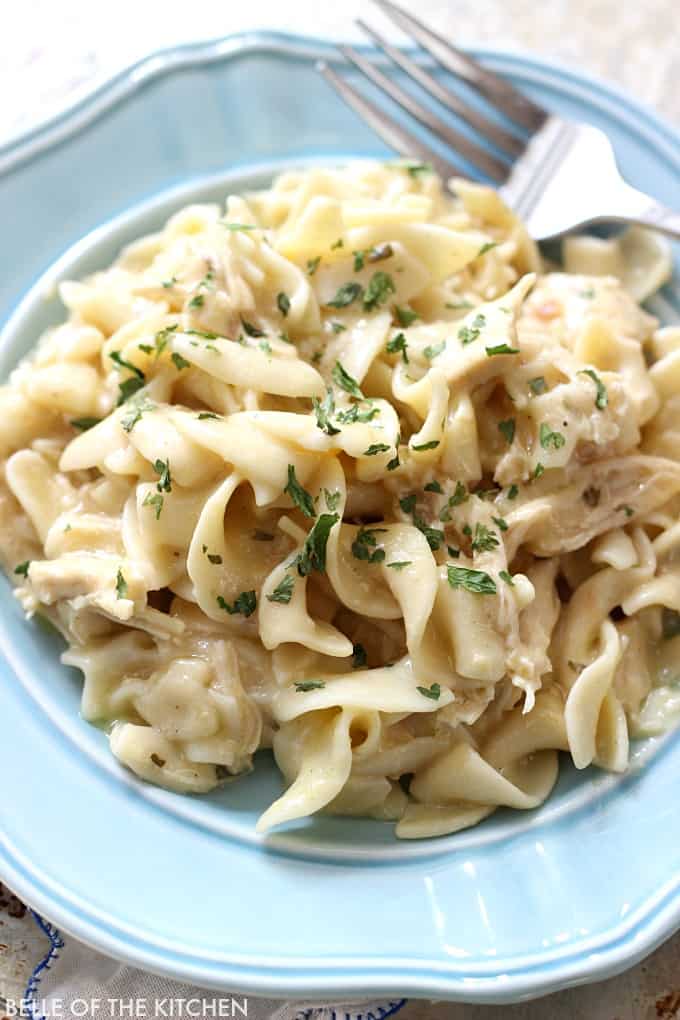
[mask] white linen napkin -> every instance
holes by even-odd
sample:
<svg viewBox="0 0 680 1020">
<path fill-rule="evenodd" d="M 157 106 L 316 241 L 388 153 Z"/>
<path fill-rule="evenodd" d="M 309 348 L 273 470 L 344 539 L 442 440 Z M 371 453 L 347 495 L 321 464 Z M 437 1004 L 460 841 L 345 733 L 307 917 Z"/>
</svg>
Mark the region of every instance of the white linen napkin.
<svg viewBox="0 0 680 1020">
<path fill-rule="evenodd" d="M 33 913 L 34 920 L 49 938 L 50 948 L 45 957 L 36 963 L 21 1004 L 9 1004 L 8 1015 L 19 1013 L 33 1020 L 187 1020 L 241 1020 L 385 1020 L 399 1012 L 407 1000 L 399 998 L 381 1002 L 324 1004 L 301 1002 L 285 1002 L 201 988 L 154 975 L 118 962 L 61 933 L 38 914 Z"/>
</svg>

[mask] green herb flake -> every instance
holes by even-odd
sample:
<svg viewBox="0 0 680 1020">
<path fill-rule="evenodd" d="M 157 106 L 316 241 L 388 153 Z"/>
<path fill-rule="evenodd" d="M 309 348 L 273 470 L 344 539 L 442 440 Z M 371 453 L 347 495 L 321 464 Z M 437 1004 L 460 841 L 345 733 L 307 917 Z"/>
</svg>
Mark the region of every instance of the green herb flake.
<svg viewBox="0 0 680 1020">
<path fill-rule="evenodd" d="M 390 446 L 386 444 L 382 443 L 375 443 L 377 444 L 372 444 L 363 452 L 362 456 L 373 456 L 390 451 Z"/>
<path fill-rule="evenodd" d="M 439 494 L 443 494 L 443 490 L 441 484 L 436 480 L 434 480 L 424 486 L 424 491 L 431 492 Z"/>
<path fill-rule="evenodd" d="M 507 584 L 512 587 L 514 587 L 514 582 L 511 574 L 506 570 L 501 570 L 499 573 L 499 577 Z"/>
<path fill-rule="evenodd" d="M 498 429 L 505 438 L 508 445 L 512 444 L 515 436 L 516 424 L 514 419 L 508 419 L 498 423 Z"/>
<path fill-rule="evenodd" d="M 540 426 L 539 434 L 540 444 L 543 449 L 549 450 L 551 446 L 556 450 L 560 449 L 565 445 L 566 441 L 565 437 L 560 433 L 552 430 L 547 423 L 543 422 Z"/>
<path fill-rule="evenodd" d="M 221 596 L 217 596 L 216 600 L 219 607 L 231 615 L 240 614 L 247 618 L 253 614 L 257 607 L 257 599 L 255 590 L 248 590 L 240 593 L 231 605 Z"/>
<path fill-rule="evenodd" d="M 336 511 L 341 499 L 341 492 L 337 490 L 331 493 L 328 489 L 324 488 L 323 490 L 324 498 L 327 508 L 331 512 Z"/>
<path fill-rule="evenodd" d="M 386 564 L 386 566 L 399 572 L 412 564 L 412 561 L 393 561 Z"/>
<path fill-rule="evenodd" d="M 145 380 L 133 376 L 119 384 L 119 392 L 117 406 L 120 406 L 125 403 L 145 386 Z"/>
<path fill-rule="evenodd" d="M 535 467 L 532 477 L 536 480 L 542 476 L 545 470 L 544 465 L 540 462 L 538 462 Z"/>
<path fill-rule="evenodd" d="M 336 513 L 320 515 L 308 535 L 302 551 L 297 558 L 297 568 L 299 576 L 306 576 L 314 570 L 324 574 L 326 566 L 326 547 L 331 528 L 338 522 L 340 516 Z"/>
<path fill-rule="evenodd" d="M 529 380 L 528 384 L 531 390 L 534 395 L 539 395 L 547 390 L 547 385 L 544 376 L 539 376 Z"/>
<path fill-rule="evenodd" d="M 31 561 L 27 560 L 16 566 L 14 570 L 14 574 L 28 578 L 28 572 L 30 567 Z"/>
<path fill-rule="evenodd" d="M 507 522 L 504 518 L 500 517 L 495 517 L 495 516 L 491 518 L 496 524 L 502 532 L 507 531 L 509 526 Z"/>
<path fill-rule="evenodd" d="M 396 292 L 396 287 L 391 276 L 383 271 L 378 271 L 372 275 L 363 296 L 363 306 L 364 310 L 369 311 L 373 310 L 381 306 L 388 300 L 390 296 Z"/>
<path fill-rule="evenodd" d="M 341 286 L 332 300 L 328 302 L 326 306 L 339 309 L 347 307 L 363 294 L 363 289 L 359 283 L 355 281 L 351 281 Z"/>
<path fill-rule="evenodd" d="M 125 368 L 132 372 L 142 383 L 145 381 L 145 373 L 135 365 L 122 357 L 120 351 L 113 351 L 108 355 L 118 368 Z"/>
<path fill-rule="evenodd" d="M 319 689 L 323 689 L 326 685 L 324 680 L 316 680 L 312 679 L 296 682 L 294 685 L 297 692 L 306 692 Z"/>
<path fill-rule="evenodd" d="M 307 272 L 310 276 L 314 275 L 320 264 L 321 260 L 321 256 L 317 256 L 313 258 L 306 261 L 306 266 Z"/>
<path fill-rule="evenodd" d="M 276 301 L 277 306 L 283 317 L 287 317 L 291 306 L 290 298 L 283 292 L 278 292 Z"/>
<path fill-rule="evenodd" d="M 460 556 L 460 550 L 450 545 L 446 545 L 448 555 L 457 560 Z"/>
<path fill-rule="evenodd" d="M 633 508 L 628 505 L 621 504 L 615 507 L 615 512 L 624 512 L 627 518 L 629 518 L 633 516 L 635 512 Z"/>
<path fill-rule="evenodd" d="M 348 410 L 336 412 L 336 419 L 340 424 L 367 423 L 373 420 L 379 413 L 379 408 L 371 407 L 362 411 L 357 404 L 351 406 Z"/>
<path fill-rule="evenodd" d="M 592 379 L 595 384 L 596 388 L 595 406 L 600 410 L 604 410 L 608 404 L 608 393 L 606 387 L 594 369 L 583 369 L 577 374 L 586 374 Z"/>
<path fill-rule="evenodd" d="M 286 574 L 284 577 L 274 589 L 271 594 L 266 595 L 267 600 L 273 603 L 289 604 L 291 600 L 293 592 L 295 580 L 293 574 Z"/>
<path fill-rule="evenodd" d="M 80 431 L 86 431 L 92 428 L 101 422 L 102 418 L 92 417 L 84 417 L 82 418 L 70 420 L 70 425 Z"/>
<path fill-rule="evenodd" d="M 431 164 L 427 162 L 408 162 L 397 164 L 403 169 L 414 179 L 418 179 L 421 175 L 433 173 L 433 168 Z"/>
<path fill-rule="evenodd" d="M 356 380 L 346 372 L 340 361 L 336 361 L 332 371 L 332 377 L 334 382 L 342 389 L 351 395 L 358 399 L 363 399 L 363 394 Z"/>
<path fill-rule="evenodd" d="M 311 518 L 315 518 L 314 502 L 310 493 L 299 483 L 297 479 L 294 465 L 288 463 L 288 479 L 287 484 L 283 491 L 289 495 L 294 505 L 298 507 L 305 516 Z"/>
<path fill-rule="evenodd" d="M 407 350 L 407 341 L 404 333 L 400 332 L 387 343 L 386 350 L 389 354 L 399 353 L 404 363 L 408 365 L 409 361 Z"/>
<path fill-rule="evenodd" d="M 595 297 L 595 290 L 593 287 L 589 287 L 582 290 L 577 293 L 582 298 L 587 299 L 591 299 Z"/>
<path fill-rule="evenodd" d="M 485 348 L 487 356 L 491 357 L 497 355 L 515 355 L 520 353 L 518 348 L 511 348 L 508 344 L 505 343 Z"/>
<path fill-rule="evenodd" d="M 341 431 L 333 425 L 330 418 L 335 414 L 335 403 L 332 389 L 327 386 L 326 396 L 322 402 L 316 397 L 312 397 L 312 403 L 316 419 L 316 426 L 329 437 L 337 434 Z"/>
<path fill-rule="evenodd" d="M 191 363 L 183 357 L 177 352 L 173 352 L 171 356 L 172 361 L 178 371 L 191 367 Z"/>
<path fill-rule="evenodd" d="M 221 225 L 230 232 L 247 231 L 258 229 L 256 225 L 250 224 L 244 224 L 233 222 L 220 221 Z"/>
<path fill-rule="evenodd" d="M 400 498 L 399 505 L 403 512 L 406 514 L 412 515 L 415 509 L 417 501 L 417 497 L 416 494 L 411 494 L 407 496 Z"/>
<path fill-rule="evenodd" d="M 485 254 L 489 251 L 498 246 L 498 242 L 487 242 L 481 246 L 477 254 L 477 257 L 481 256 Z"/>
<path fill-rule="evenodd" d="M 480 313 L 476 315 L 470 326 L 463 326 L 458 331 L 458 338 L 464 346 L 474 342 L 479 336 L 481 331 L 486 325 L 486 316 Z"/>
<path fill-rule="evenodd" d="M 458 302 L 445 302 L 445 308 L 453 310 L 471 310 L 474 306 L 469 300 L 463 300 Z"/>
<path fill-rule="evenodd" d="M 128 585 L 125 579 L 121 568 L 118 568 L 116 579 L 116 589 L 117 599 L 126 599 L 128 594 Z"/>
<path fill-rule="evenodd" d="M 497 593 L 497 587 L 492 577 L 485 572 L 464 567 L 447 565 L 447 577 L 449 585 L 455 589 L 462 588 L 467 591 L 475 594 L 492 595 Z"/>
<path fill-rule="evenodd" d="M 517 485 L 513 483 L 509 488 L 507 494 L 507 499 L 512 500 L 516 499 L 516 498 L 519 493 L 519 489 Z"/>
<path fill-rule="evenodd" d="M 150 506 L 155 508 L 155 514 L 156 520 L 159 520 L 164 504 L 164 497 L 158 492 L 154 493 L 148 492 L 143 501 L 142 506 Z"/>
<path fill-rule="evenodd" d="M 169 280 L 161 281 L 161 287 L 165 289 L 169 289 L 173 288 L 176 284 L 177 280 L 176 276 L 172 276 Z"/>
<path fill-rule="evenodd" d="M 219 554 L 215 554 L 207 553 L 207 558 L 211 564 L 216 565 L 221 565 L 223 562 L 223 557 Z"/>
<path fill-rule="evenodd" d="M 330 250 L 336 250 L 344 247 L 344 240 L 340 237 L 330 246 Z"/>
<path fill-rule="evenodd" d="M 342 332 L 346 331 L 347 327 L 342 323 L 338 321 L 332 321 L 331 326 L 334 334 L 338 335 Z"/>
<path fill-rule="evenodd" d="M 352 668 L 357 669 L 364 667 L 367 663 L 367 654 L 365 648 L 359 642 L 353 646 Z"/>
<path fill-rule="evenodd" d="M 154 463 L 154 469 L 160 476 L 157 486 L 158 491 L 171 492 L 171 482 L 172 484 L 169 462 L 169 460 L 164 461 L 157 459 Z"/>
<path fill-rule="evenodd" d="M 271 345 L 267 340 L 261 339 L 258 344 L 259 349 L 263 351 L 269 358 L 272 354 L 273 353 Z"/>
<path fill-rule="evenodd" d="M 500 541 L 497 535 L 483 524 L 477 523 L 476 525 L 471 547 L 473 551 L 483 552 L 492 550 L 499 546 Z"/>
<path fill-rule="evenodd" d="M 197 294 L 191 298 L 191 299 L 188 303 L 188 308 L 201 308 L 204 304 L 204 294 Z"/>
<path fill-rule="evenodd" d="M 441 342 L 435 345 L 429 345 L 424 348 L 423 353 L 424 357 L 428 360 L 432 360 L 444 351 L 446 344 L 446 340 L 442 340 Z"/>
<path fill-rule="evenodd" d="M 121 416 L 120 421 L 121 426 L 125 432 L 130 433 L 144 413 L 154 410 L 156 406 L 145 395 L 141 394 L 130 401 L 128 406 L 125 411 Z"/>
<path fill-rule="evenodd" d="M 439 700 L 441 693 L 441 688 L 439 683 L 434 683 L 428 688 L 421 686 L 417 686 L 417 690 L 421 695 L 432 700 Z"/>
<path fill-rule="evenodd" d="M 352 544 L 351 549 L 353 556 L 359 560 L 365 561 L 369 563 L 379 563 L 385 560 L 385 552 L 383 548 L 377 548 L 377 542 L 376 535 L 386 532 L 387 529 L 378 528 L 376 529 L 367 529 L 360 527 Z"/>
<path fill-rule="evenodd" d="M 437 448 L 440 444 L 440 440 L 433 440 L 420 444 L 411 446 L 413 450 L 419 452 L 428 451 Z"/>
<path fill-rule="evenodd" d="M 200 412 L 198 415 L 198 420 L 219 420 L 219 416 L 212 412 Z"/>
<path fill-rule="evenodd" d="M 399 326 L 406 328 L 410 327 L 420 316 L 408 306 L 403 306 L 395 305 L 393 308 L 393 314 Z"/>
</svg>

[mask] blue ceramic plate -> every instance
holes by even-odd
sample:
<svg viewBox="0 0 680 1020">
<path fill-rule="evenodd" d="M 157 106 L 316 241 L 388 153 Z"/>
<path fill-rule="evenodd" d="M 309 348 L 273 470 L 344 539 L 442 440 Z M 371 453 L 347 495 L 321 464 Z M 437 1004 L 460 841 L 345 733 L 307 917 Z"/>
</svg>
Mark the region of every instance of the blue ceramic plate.
<svg viewBox="0 0 680 1020">
<path fill-rule="evenodd" d="M 205 798 L 182 797 L 145 785 L 115 764 L 102 734 L 79 718 L 80 676 L 58 665 L 60 642 L 37 623 L 26 624 L 4 581 L 0 591 L 0 671 L 3 683 L 0 747 L 0 871 L 2 879 L 54 922 L 90 944 L 139 966 L 202 984 L 264 995 L 339 996 L 409 995 L 503 1003 L 616 973 L 641 958 L 680 925 L 680 742 L 675 739 L 636 748 L 630 772 L 622 778 L 564 768 L 558 789 L 541 811 L 497 814 L 469 833 L 415 843 L 395 841 L 391 825 L 365 820 L 315 817 L 263 841 L 253 832 L 256 818 L 282 787 L 271 759 L 263 755 L 254 773 Z M 334 55 L 328 43 L 268 35 L 242 37 L 161 54 L 129 70 L 61 117 L 0 150 L 0 315 L 7 316 L 33 284 L 4 327 L 0 367 L 5 374 L 48 324 L 61 317 L 53 282 L 109 264 L 122 244 L 159 225 L 168 214 L 184 203 L 265 182 L 285 162 L 385 153 L 374 137 L 317 77 L 314 58 Z M 486 50 L 483 60 L 549 108 L 593 122 L 610 134 L 626 177 L 670 204 L 677 203 L 680 174 L 679 136 L 631 100 L 579 75 L 518 56 Z M 655 307 L 665 318 L 680 317 L 678 298 L 668 288 Z"/>
</svg>

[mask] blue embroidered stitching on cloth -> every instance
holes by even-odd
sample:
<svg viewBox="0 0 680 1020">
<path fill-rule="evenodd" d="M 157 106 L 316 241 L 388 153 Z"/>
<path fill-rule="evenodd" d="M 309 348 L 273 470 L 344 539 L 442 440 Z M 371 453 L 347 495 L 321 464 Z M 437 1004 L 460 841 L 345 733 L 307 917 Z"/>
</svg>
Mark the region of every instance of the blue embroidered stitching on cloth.
<svg viewBox="0 0 680 1020">
<path fill-rule="evenodd" d="M 24 1001 L 30 1012 L 31 1020 L 47 1020 L 40 1010 L 37 996 L 43 973 L 50 969 L 52 962 L 59 958 L 59 951 L 66 945 L 58 929 L 45 920 L 36 912 L 31 910 L 32 918 L 50 940 L 50 947 L 45 957 L 36 965 L 29 978 L 24 995 Z M 328 1007 L 303 1009 L 296 1016 L 295 1020 L 386 1020 L 400 1011 L 407 1002 L 406 998 L 389 1002 L 384 1006 L 377 1006 L 378 1012 L 371 1010 L 367 1012 L 338 1014 L 333 1008 L 328 1015 Z"/>
<path fill-rule="evenodd" d="M 47 922 L 36 911 L 31 911 L 33 918 L 37 924 L 50 940 L 50 947 L 47 954 L 35 967 L 28 981 L 24 995 L 24 1001 L 28 1007 L 32 1020 L 46 1020 L 40 1009 L 37 999 L 38 990 L 44 972 L 50 969 L 52 962 L 59 958 L 59 950 L 64 947 L 64 941 L 58 929 Z"/>
</svg>

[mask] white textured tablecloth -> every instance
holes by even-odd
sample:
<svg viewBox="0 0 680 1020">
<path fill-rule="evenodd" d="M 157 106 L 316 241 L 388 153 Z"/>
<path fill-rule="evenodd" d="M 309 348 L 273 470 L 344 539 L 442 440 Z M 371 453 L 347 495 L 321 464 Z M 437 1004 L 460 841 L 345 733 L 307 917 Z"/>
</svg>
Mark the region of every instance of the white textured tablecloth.
<svg viewBox="0 0 680 1020">
<path fill-rule="evenodd" d="M 229 0 L 114 0 L 26 0 L 11 5 L 5 0 L 0 40 L 0 143 L 62 109 L 98 82 L 154 49 L 253 28 L 268 28 L 335 37 L 361 38 L 352 21 L 360 13 L 375 20 L 394 39 L 400 38 L 368 3 L 356 0 L 321 5 L 317 0 L 251 0 L 245 5 Z M 680 18 L 677 0 L 643 0 L 634 4 L 616 0 L 419 0 L 400 0 L 457 42 L 497 45 L 530 51 L 549 59 L 560 60 L 613 81 L 672 120 L 680 124 Z M 535 1003 L 504 1008 L 409 1003 L 399 1012 L 400 1020 L 492 1020 L 502 1014 L 503 1020 L 673 1020 L 680 1017 L 680 937 L 675 938 L 647 961 L 621 977 L 586 988 L 566 991 Z M 31 973 L 48 951 L 49 941 L 24 908 L 0 887 L 0 1020 L 4 1020 L 1 999 L 20 1000 Z M 251 999 L 250 1017 L 263 1014 Z M 89 977 L 96 978 L 97 970 L 90 958 Z M 52 982 L 58 988 L 56 963 Z M 103 966 L 111 980 L 113 969 Z"/>
</svg>

